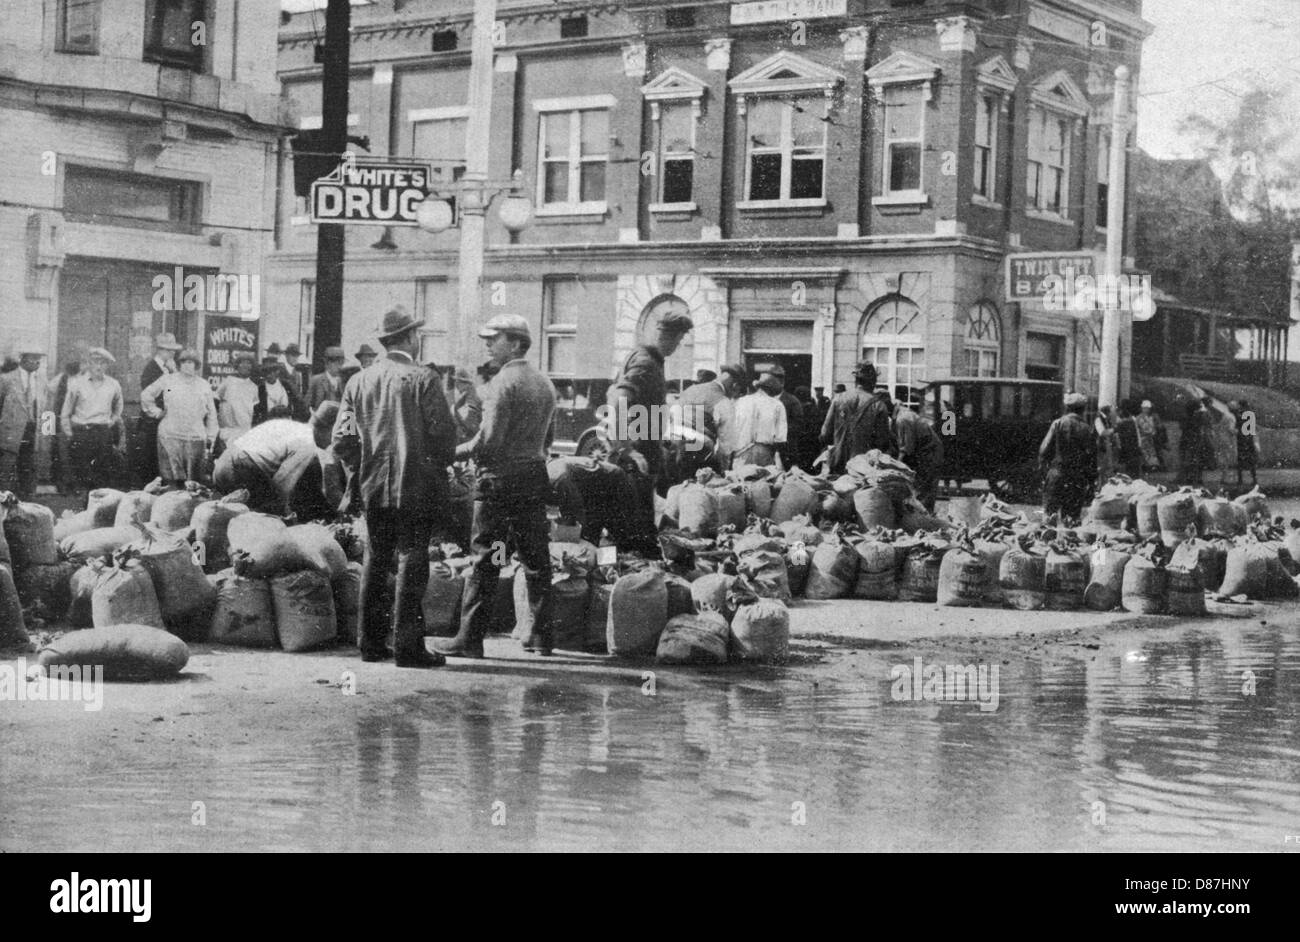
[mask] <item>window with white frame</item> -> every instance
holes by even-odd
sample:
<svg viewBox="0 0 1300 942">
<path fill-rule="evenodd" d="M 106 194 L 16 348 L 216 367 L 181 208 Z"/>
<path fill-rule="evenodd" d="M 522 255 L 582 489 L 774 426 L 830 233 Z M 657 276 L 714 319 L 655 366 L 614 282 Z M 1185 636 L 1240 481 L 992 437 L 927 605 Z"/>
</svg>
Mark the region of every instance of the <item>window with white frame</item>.
<svg viewBox="0 0 1300 942">
<path fill-rule="evenodd" d="M 998 124 L 1001 107 L 1001 96 L 995 92 L 979 91 L 976 102 L 976 120 L 974 142 L 973 191 L 976 196 L 988 201 L 997 201 L 997 164 Z"/>
<path fill-rule="evenodd" d="M 577 334 L 584 292 L 581 280 L 576 276 L 548 276 L 544 279 L 543 302 L 543 369 L 549 376 L 575 377 L 577 366 Z"/>
<path fill-rule="evenodd" d="M 884 177 L 883 194 L 888 195 L 918 194 L 922 192 L 922 156 L 924 148 L 925 116 L 924 89 L 918 85 L 891 85 L 884 89 Z"/>
<path fill-rule="evenodd" d="M 411 110 L 408 115 L 411 128 L 410 152 L 413 157 L 430 162 L 431 168 L 430 189 L 435 192 L 443 192 L 455 211 L 454 184 L 462 178 L 466 168 L 466 136 L 469 108 L 462 106 L 449 107 Z"/>
<path fill-rule="evenodd" d="M 701 102 L 707 90 L 707 84 L 679 67 L 670 67 L 641 88 L 643 96 L 649 102 L 656 161 L 653 175 L 648 177 L 654 187 L 651 199 L 651 210 L 693 210 L 697 124 L 702 112 Z"/>
<path fill-rule="evenodd" d="M 926 356 L 923 332 L 924 320 L 918 305 L 899 294 L 884 299 L 874 304 L 865 320 L 861 340 L 862 359 L 872 363 L 877 368 L 877 383 L 892 389 L 901 385 L 911 387 L 924 382 L 926 374 Z"/>
<path fill-rule="evenodd" d="M 1000 320 L 996 309 L 991 303 L 981 302 L 971 308 L 966 329 L 965 344 L 966 376 L 994 377 L 999 375 L 1000 361 Z"/>
<path fill-rule="evenodd" d="M 747 201 L 764 201 L 821 200 L 824 196 L 824 177 L 827 125 L 821 114 L 823 106 L 818 98 L 801 97 L 792 99 L 762 98 L 751 102 L 747 109 Z"/>
<path fill-rule="evenodd" d="M 615 104 L 614 96 L 594 96 L 583 99 L 535 101 L 534 106 L 539 113 L 538 215 L 579 214 L 603 214 L 606 210 L 605 193 L 607 164 L 609 157 L 609 111 Z"/>
<path fill-rule="evenodd" d="M 1109 194 L 1108 188 L 1110 153 L 1110 133 L 1103 129 L 1098 134 L 1096 188 L 1096 228 L 1107 228 Z"/>
<path fill-rule="evenodd" d="M 1041 211 L 1063 216 L 1068 213 L 1068 176 L 1072 119 L 1040 107 L 1032 107 L 1029 116 L 1027 198 L 1030 207 Z"/>
<path fill-rule="evenodd" d="M 92 54 L 98 52 L 99 27 L 101 0 L 59 0 L 57 11 L 57 30 L 56 51 L 67 53 L 87 53 Z"/>
</svg>

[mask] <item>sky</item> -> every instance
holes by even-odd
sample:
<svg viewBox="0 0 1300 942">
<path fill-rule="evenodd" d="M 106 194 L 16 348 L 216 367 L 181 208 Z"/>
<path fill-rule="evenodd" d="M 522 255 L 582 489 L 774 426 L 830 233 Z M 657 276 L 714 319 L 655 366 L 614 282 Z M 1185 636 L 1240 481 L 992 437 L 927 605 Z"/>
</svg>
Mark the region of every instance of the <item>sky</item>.
<svg viewBox="0 0 1300 942">
<path fill-rule="evenodd" d="M 1144 0 L 1142 16 L 1156 28 L 1144 44 L 1139 92 L 1138 145 L 1156 157 L 1198 157 L 1195 138 L 1179 131 L 1179 123 L 1196 109 L 1211 117 L 1230 113 L 1235 98 L 1256 79 L 1299 101 L 1300 91 L 1300 0 Z"/>
</svg>

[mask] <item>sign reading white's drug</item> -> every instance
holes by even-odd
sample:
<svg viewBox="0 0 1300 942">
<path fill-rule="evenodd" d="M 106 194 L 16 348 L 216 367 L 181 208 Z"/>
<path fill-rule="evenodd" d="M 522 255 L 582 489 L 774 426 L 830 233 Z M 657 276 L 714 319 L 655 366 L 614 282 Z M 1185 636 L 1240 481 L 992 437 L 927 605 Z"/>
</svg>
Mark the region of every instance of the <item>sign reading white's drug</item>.
<svg viewBox="0 0 1300 942">
<path fill-rule="evenodd" d="M 333 172 L 311 184 L 310 216 L 312 223 L 361 224 L 391 226 L 417 226 L 416 209 L 427 196 L 431 165 L 415 162 L 396 162 L 354 159 L 343 161 Z"/>
</svg>

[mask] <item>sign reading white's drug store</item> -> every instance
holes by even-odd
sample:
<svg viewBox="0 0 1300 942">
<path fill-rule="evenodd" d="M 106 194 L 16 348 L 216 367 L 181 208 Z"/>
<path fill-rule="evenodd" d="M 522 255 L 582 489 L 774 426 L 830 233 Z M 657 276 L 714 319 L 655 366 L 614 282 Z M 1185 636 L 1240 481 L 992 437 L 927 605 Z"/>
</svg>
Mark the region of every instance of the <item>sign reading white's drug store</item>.
<svg viewBox="0 0 1300 942">
<path fill-rule="evenodd" d="M 310 218 L 313 223 L 357 224 L 392 226 L 417 226 L 416 209 L 427 196 L 431 165 L 415 162 L 397 162 L 354 159 L 343 161 L 334 171 L 312 183 L 310 197 Z"/>
</svg>

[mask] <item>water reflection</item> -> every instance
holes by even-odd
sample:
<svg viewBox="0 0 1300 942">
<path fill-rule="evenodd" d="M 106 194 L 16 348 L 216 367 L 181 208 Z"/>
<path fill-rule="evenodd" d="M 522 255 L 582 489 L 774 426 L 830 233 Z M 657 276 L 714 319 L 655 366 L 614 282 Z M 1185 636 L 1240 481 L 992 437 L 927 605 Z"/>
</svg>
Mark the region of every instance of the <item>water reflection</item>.
<svg viewBox="0 0 1300 942">
<path fill-rule="evenodd" d="M 659 670 L 656 696 L 645 696 L 638 674 L 525 674 L 482 669 L 433 675 L 397 701 L 355 699 L 323 711 L 314 733 L 270 747 L 264 738 L 188 748 L 156 767 L 137 762 L 72 783 L 42 781 L 38 769 L 8 779 L 0 847 L 79 848 L 91 810 L 112 808 L 114 824 L 96 846 L 306 850 L 589 849 L 1158 850 L 1277 850 L 1300 826 L 1300 642 L 1294 628 L 1232 626 L 1105 637 L 1097 649 L 1050 646 L 1000 663 L 1000 708 L 891 700 L 889 666 L 920 656 L 943 663 L 980 663 L 981 648 L 893 651 L 782 670 L 703 672 Z M 213 814 L 204 830 L 169 824 L 193 794 L 204 798 Z M 38 810 L 55 802 L 87 812 L 52 821 Z"/>
</svg>

